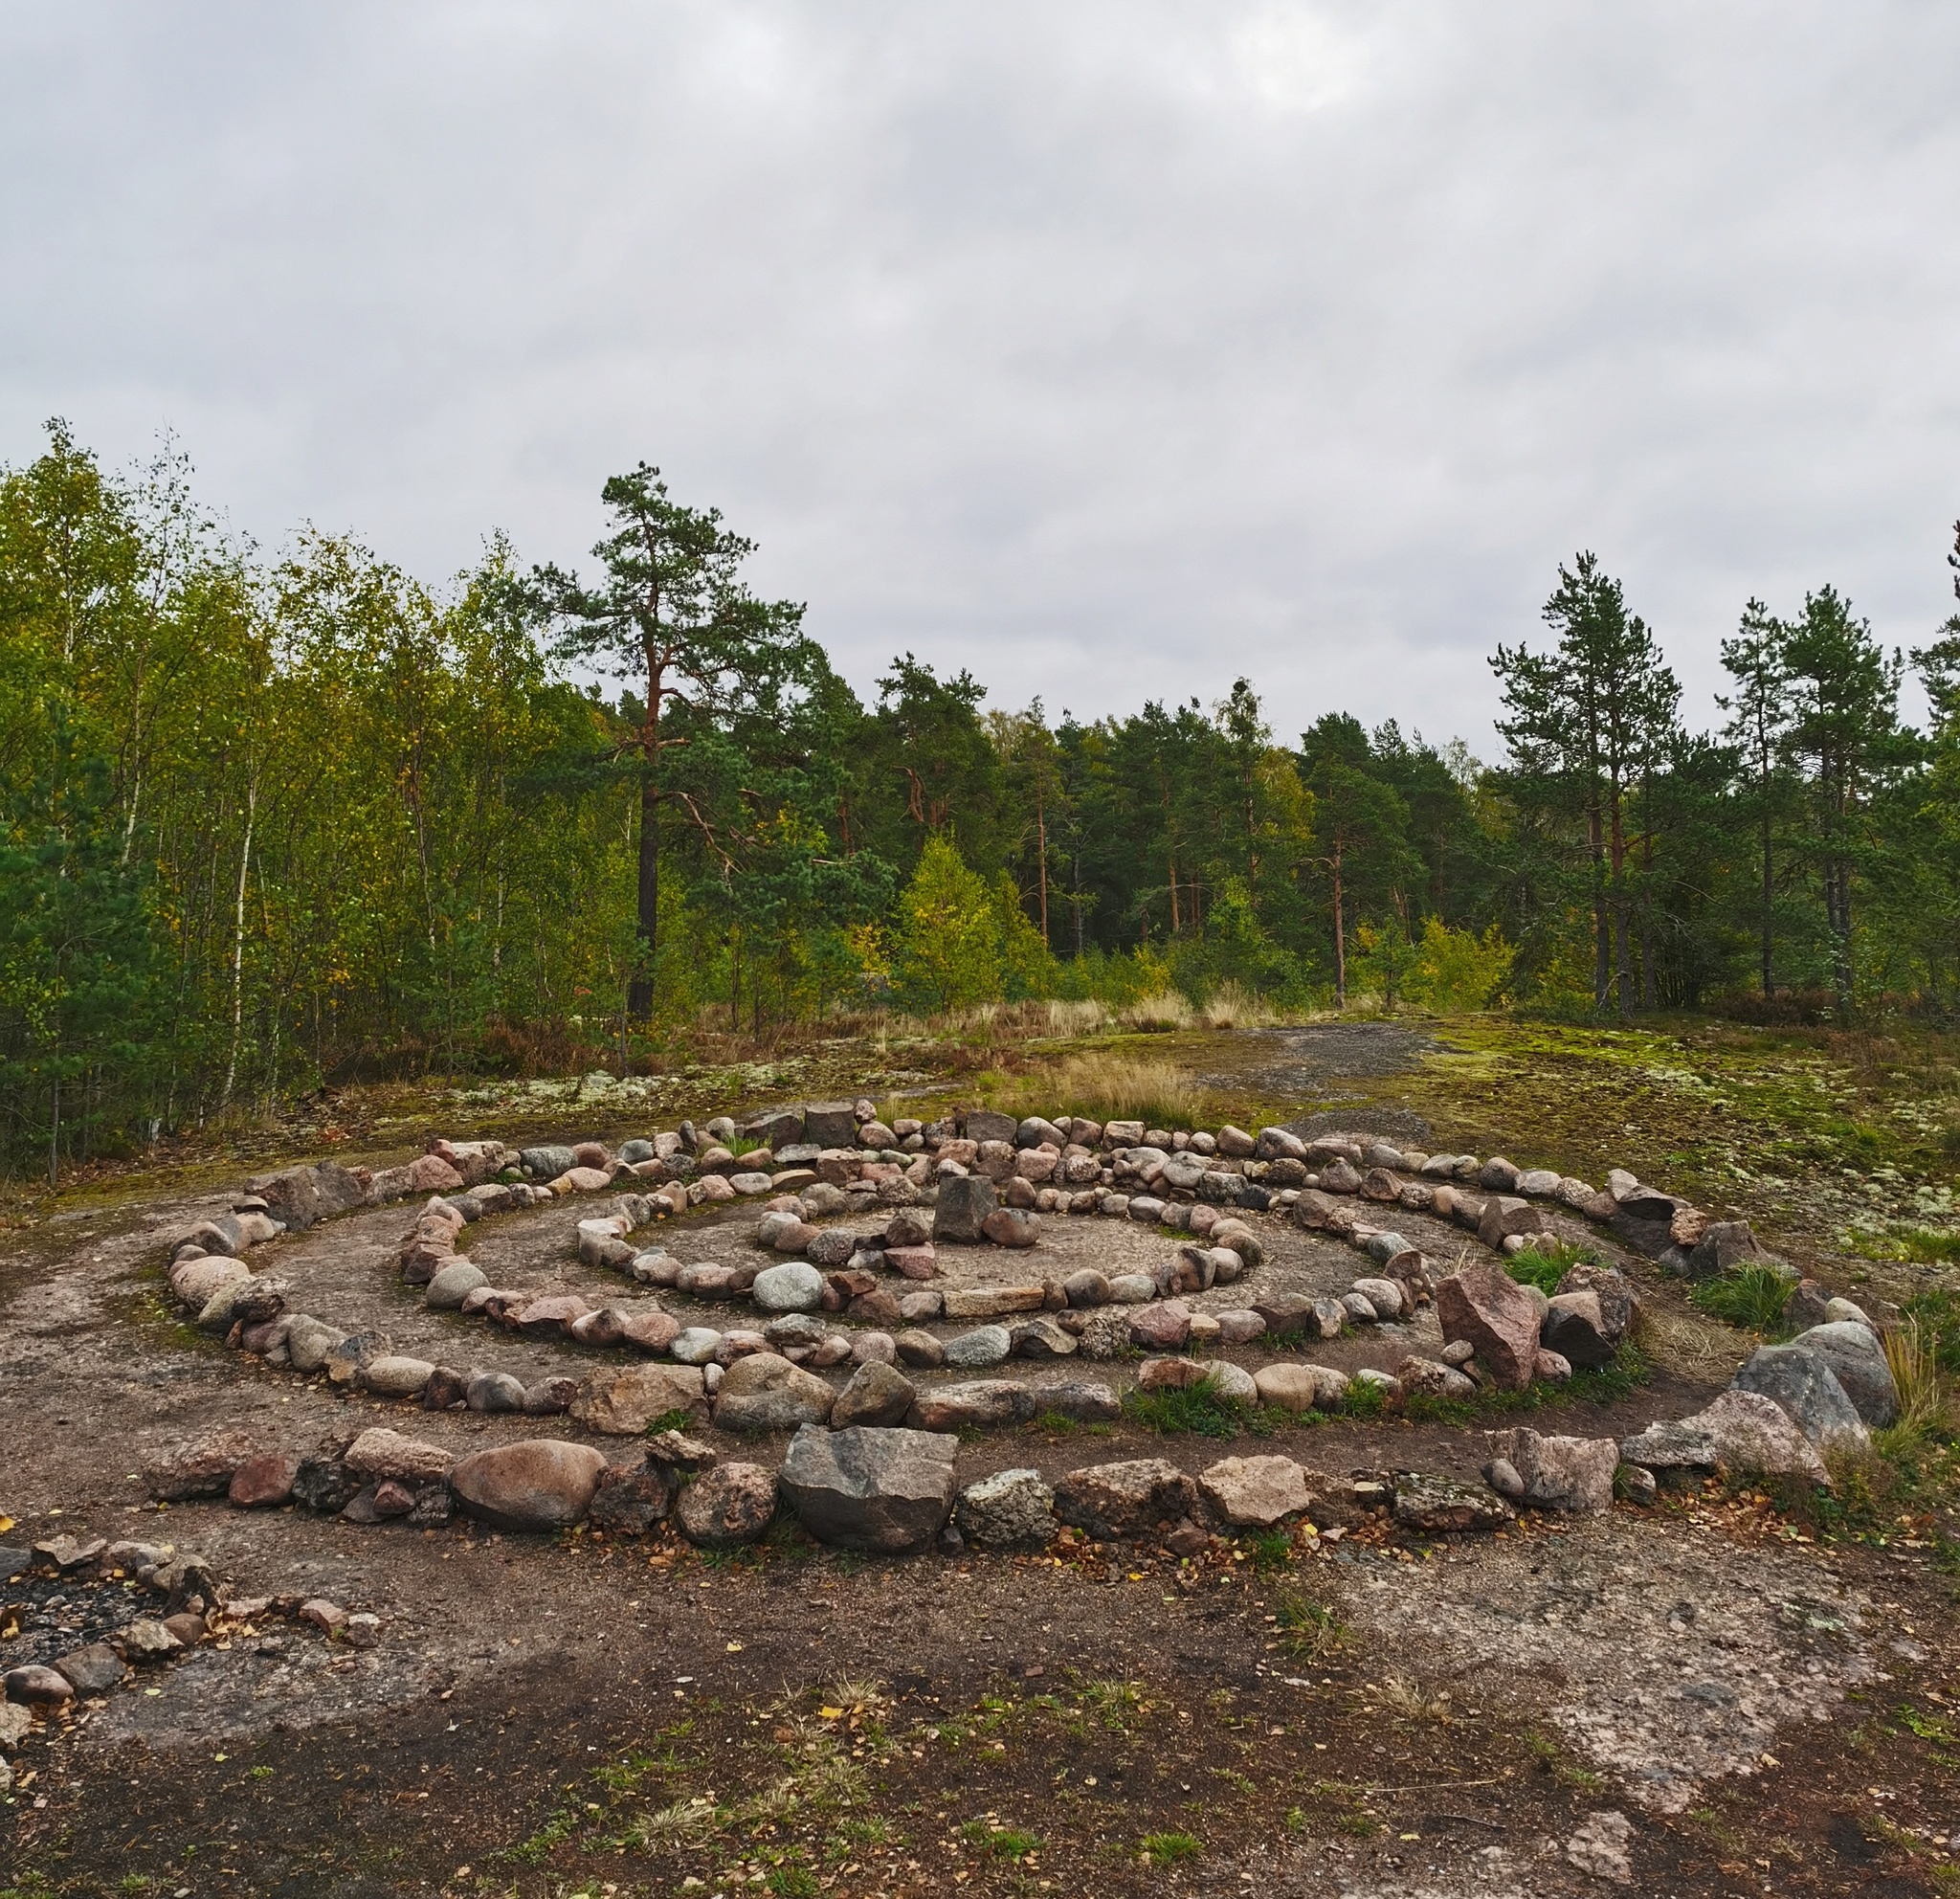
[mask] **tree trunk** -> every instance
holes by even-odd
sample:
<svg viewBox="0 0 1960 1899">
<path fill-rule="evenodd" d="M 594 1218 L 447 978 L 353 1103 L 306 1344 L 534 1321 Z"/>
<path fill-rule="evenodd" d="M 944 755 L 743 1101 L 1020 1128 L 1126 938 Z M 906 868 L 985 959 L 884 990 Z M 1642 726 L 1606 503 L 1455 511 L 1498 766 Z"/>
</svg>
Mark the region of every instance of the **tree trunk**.
<svg viewBox="0 0 1960 1899">
<path fill-rule="evenodd" d="M 1602 817 L 1596 802 L 1588 809 L 1589 845 L 1593 869 L 1595 954 L 1594 959 L 1595 1010 L 1605 1009 L 1610 977 L 1612 930 L 1607 884 Z"/>
<path fill-rule="evenodd" d="M 1832 940 L 1834 984 L 1840 1020 L 1850 1019 L 1854 978 L 1851 937 L 1850 865 L 1842 854 L 1842 842 L 1850 802 L 1846 772 L 1841 760 L 1834 760 L 1827 776 L 1827 810 L 1832 835 L 1825 874 L 1826 885 L 1827 925 Z"/>
<path fill-rule="evenodd" d="M 234 998 L 231 1047 L 220 1106 L 228 1105 L 234 1090 L 242 1035 L 242 968 L 244 918 L 250 860 L 256 815 L 256 772 L 248 777 L 248 815 L 241 853 L 235 901 L 233 963 Z"/>
<path fill-rule="evenodd" d="M 658 793 L 653 777 L 653 764 L 650 756 L 644 760 L 640 803 L 637 875 L 636 953 L 629 989 L 629 1014 L 642 1022 L 651 1017 L 654 999 L 658 911 Z"/>
<path fill-rule="evenodd" d="M 1333 913 L 1335 931 L 1337 1009 L 1346 1010 L 1345 927 L 1341 853 L 1337 845 L 1331 863 L 1332 879 Z"/>
<path fill-rule="evenodd" d="M 1762 878 L 1761 948 L 1761 991 L 1766 999 L 1773 994 L 1772 959 L 1773 926 L 1772 922 L 1773 874 L 1769 776 L 1766 769 L 1762 790 L 1763 800 L 1761 832 Z"/>
<path fill-rule="evenodd" d="M 1040 929 L 1045 950 L 1049 947 L 1049 930 L 1044 805 L 1037 786 L 1036 797 L 1037 859 Z"/>
<path fill-rule="evenodd" d="M 1616 765 L 1610 785 L 1610 876 L 1617 931 L 1615 972 L 1617 1010 L 1622 1019 L 1630 1018 L 1632 1012 L 1631 930 L 1625 885 L 1625 861 L 1626 856 L 1621 790 Z"/>
</svg>

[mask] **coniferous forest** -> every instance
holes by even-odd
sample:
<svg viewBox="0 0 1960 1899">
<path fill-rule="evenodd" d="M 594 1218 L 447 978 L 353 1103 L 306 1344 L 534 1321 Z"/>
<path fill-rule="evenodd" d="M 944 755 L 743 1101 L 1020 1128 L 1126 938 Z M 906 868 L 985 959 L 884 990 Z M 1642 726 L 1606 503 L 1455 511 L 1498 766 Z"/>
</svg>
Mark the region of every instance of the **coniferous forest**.
<svg viewBox="0 0 1960 1899">
<path fill-rule="evenodd" d="M 40 1172 L 352 1075 L 519 1071 L 548 1059 L 647 1065 L 703 1026 L 753 1035 L 879 1010 L 931 1016 L 1003 998 L 1210 997 L 1228 985 L 1284 1009 L 1515 1007 L 1607 1019 L 1698 1007 L 1768 1022 L 1954 1013 L 1960 989 L 1960 616 L 1890 653 L 1824 574 L 1802 600 L 1738 602 L 1719 728 L 1690 731 L 1659 638 L 1592 553 L 1548 559 L 1544 621 L 1496 652 L 1503 758 L 1327 710 L 1304 732 L 1275 732 L 1252 679 L 1216 704 L 1154 704 L 1095 723 L 991 704 L 984 681 L 898 654 L 866 704 L 833 669 L 795 604 L 758 598 L 745 579 L 751 544 L 642 466 L 605 484 L 608 536 L 577 566 L 531 566 L 495 538 L 477 569 L 435 590 L 354 542 L 307 531 L 277 561 L 235 544 L 204 511 L 181 458 L 115 477 L 56 422 L 38 459 L 0 476 L 0 1168 Z M 1907 666 L 1923 680 L 1931 718 L 1916 730 L 1899 709 Z"/>
</svg>

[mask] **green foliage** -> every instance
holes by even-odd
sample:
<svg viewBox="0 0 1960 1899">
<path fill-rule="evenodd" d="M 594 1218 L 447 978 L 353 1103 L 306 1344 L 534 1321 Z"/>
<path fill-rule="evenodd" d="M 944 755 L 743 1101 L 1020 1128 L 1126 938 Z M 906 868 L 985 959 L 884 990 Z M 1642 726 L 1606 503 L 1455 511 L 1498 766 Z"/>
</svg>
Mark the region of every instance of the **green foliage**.
<svg viewBox="0 0 1960 1899">
<path fill-rule="evenodd" d="M 1555 1294 L 1566 1273 L 1577 1264 L 1598 1265 L 1603 1263 L 1602 1256 L 1595 1247 L 1586 1243 L 1543 1239 L 1505 1260 L 1505 1271 L 1518 1283 L 1535 1285 L 1548 1296 Z"/>
<path fill-rule="evenodd" d="M 1038 1836 L 1025 1829 L 1005 1826 L 982 1818 L 964 1823 L 962 1834 L 969 1843 L 978 1848 L 990 1858 L 1012 1862 L 1017 1862 L 1037 1851 L 1041 1843 Z"/>
<path fill-rule="evenodd" d="M 1342 1407 L 1348 1416 L 1360 1419 L 1375 1419 L 1384 1415 L 1388 1404 L 1387 1387 L 1373 1381 L 1356 1377 L 1349 1380 L 1343 1395 Z"/>
<path fill-rule="evenodd" d="M 1413 968 L 1406 976 L 1403 993 L 1409 1001 L 1437 1012 L 1456 1013 L 1492 1008 L 1505 993 L 1516 953 L 1497 921 L 1488 925 L 1481 936 L 1467 928 L 1453 928 L 1434 914 L 1426 919 Z"/>
<path fill-rule="evenodd" d="M 552 1072 L 664 1059 L 698 1029 L 760 1035 L 847 1009 L 954 1012 L 1041 997 L 1102 1003 L 1133 1031 L 1258 1021 L 1356 994 L 1451 1013 L 1514 1002 L 1549 1014 L 1690 1007 L 1717 994 L 1771 1022 L 1783 1011 L 1960 1010 L 1960 616 L 1913 654 L 1932 714 L 1923 734 L 1899 723 L 1901 673 L 1841 594 L 1819 585 L 1786 620 L 1753 600 L 1723 654 L 1734 683 L 1719 736 L 1684 730 L 1674 678 L 1622 589 L 1587 554 L 1563 570 L 1546 609 L 1549 650 L 1499 649 L 1508 758 L 1488 771 L 1464 750 L 1329 711 L 1292 745 L 1276 738 L 1250 680 L 1208 708 L 1192 700 L 1091 722 L 987 707 L 981 681 L 897 656 L 864 705 L 804 630 L 802 608 L 751 591 L 752 546 L 711 508 L 681 504 L 645 463 L 604 484 L 607 528 L 587 573 L 522 564 L 501 539 L 449 587 L 430 587 L 353 541 L 307 530 L 274 563 L 232 543 L 194 501 L 181 458 L 110 475 L 56 422 L 33 461 L 0 473 L 0 1170 L 49 1172 L 191 1125 L 259 1115 L 318 1084 L 389 1073 Z"/>
<path fill-rule="evenodd" d="M 1743 1329 L 1767 1333 L 1779 1329 L 1793 1283 L 1788 1272 L 1765 1262 L 1736 1266 L 1696 1285 L 1690 1293 L 1691 1303 L 1700 1310 Z"/>
<path fill-rule="evenodd" d="M 927 1008 L 949 1011 L 1001 996 L 1003 978 L 1000 917 L 986 882 L 964 863 L 950 837 L 936 835 L 925 839 L 916 870 L 902 898 L 901 990 Z"/>
<path fill-rule="evenodd" d="M 1282 1591 L 1276 1603 L 1276 1620 L 1282 1642 L 1290 1654 L 1305 1662 L 1320 1663 L 1347 1641 L 1349 1632 L 1331 1606 L 1294 1588 Z"/>
<path fill-rule="evenodd" d="M 1152 1865 L 1173 1865 L 1197 1856 L 1202 1851 L 1201 1843 L 1187 1831 L 1152 1832 L 1143 1836 L 1139 1843 L 1142 1852 Z"/>
<path fill-rule="evenodd" d="M 1214 1375 L 1208 1375 L 1190 1385 L 1146 1391 L 1133 1388 L 1124 1398 L 1125 1414 L 1135 1422 L 1161 1435 L 1192 1434 L 1220 1439 L 1233 1438 L 1247 1426 L 1249 1409 L 1225 1395 Z"/>
</svg>

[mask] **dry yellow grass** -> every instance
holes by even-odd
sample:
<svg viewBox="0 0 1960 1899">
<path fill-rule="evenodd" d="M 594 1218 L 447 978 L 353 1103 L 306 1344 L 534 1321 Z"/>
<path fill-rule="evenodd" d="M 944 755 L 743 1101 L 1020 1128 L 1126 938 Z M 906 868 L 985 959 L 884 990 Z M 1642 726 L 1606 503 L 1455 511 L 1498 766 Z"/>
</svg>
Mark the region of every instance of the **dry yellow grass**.
<svg viewBox="0 0 1960 1899">
<path fill-rule="evenodd" d="M 1893 1429 L 1916 1436 L 1940 1421 L 1945 1412 L 1947 1398 L 1932 1342 L 1924 1335 L 1917 1320 L 1908 1320 L 1882 1336 L 1882 1349 L 1898 1391 L 1899 1417 Z"/>
<path fill-rule="evenodd" d="M 1046 1073 L 1016 1079 L 995 1096 L 995 1106 L 1021 1115 L 1065 1113 L 1101 1120 L 1140 1119 L 1151 1127 L 1172 1129 L 1203 1127 L 1207 1097 L 1191 1075 L 1171 1061 L 1110 1053 L 1075 1055 Z"/>
<path fill-rule="evenodd" d="M 1656 1367 L 1685 1377 L 1704 1379 L 1729 1376 L 1754 1348 L 1755 1341 L 1719 1321 L 1708 1318 L 1689 1307 L 1650 1298 L 1641 1303 L 1636 1337 L 1639 1348 Z"/>
<path fill-rule="evenodd" d="M 1126 1004 L 1120 1012 L 1120 1018 L 1126 1027 L 1146 1032 L 1169 1032 L 1191 1028 L 1195 1018 L 1190 1002 L 1181 993 L 1167 991 Z"/>
<path fill-rule="evenodd" d="M 1226 982 L 1196 1014 L 1204 1026 L 1214 1029 L 1242 1029 L 1272 1026 L 1283 1017 L 1254 994 L 1233 982 Z"/>
</svg>

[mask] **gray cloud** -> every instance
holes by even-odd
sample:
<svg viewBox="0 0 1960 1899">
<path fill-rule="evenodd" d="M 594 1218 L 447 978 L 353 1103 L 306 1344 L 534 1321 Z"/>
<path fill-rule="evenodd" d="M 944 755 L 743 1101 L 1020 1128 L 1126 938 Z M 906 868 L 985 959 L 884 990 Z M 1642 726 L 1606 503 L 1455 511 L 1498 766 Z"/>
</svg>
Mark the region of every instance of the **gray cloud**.
<svg viewBox="0 0 1960 1899">
<path fill-rule="evenodd" d="M 1706 713 L 1720 639 L 1751 592 L 1786 608 L 1826 579 L 1847 590 L 1887 641 L 1921 641 L 1951 607 L 1942 557 L 1959 503 L 1959 13 L 1930 5 L 413 5 L 0 7 L 1 458 L 25 459 L 51 412 L 119 460 L 172 426 L 238 525 L 274 544 L 301 518 L 350 528 L 430 578 L 465 565 L 496 525 L 530 558 L 578 556 L 596 535 L 598 482 L 643 455 L 761 542 L 761 584 L 796 597 L 860 689 L 897 648 L 975 670 L 1001 702 L 1097 713 L 1258 680 L 1282 734 L 1336 705 L 1492 748 L 1488 651 L 1533 629 L 1557 561 L 1590 545 L 1624 578 Z"/>
</svg>

